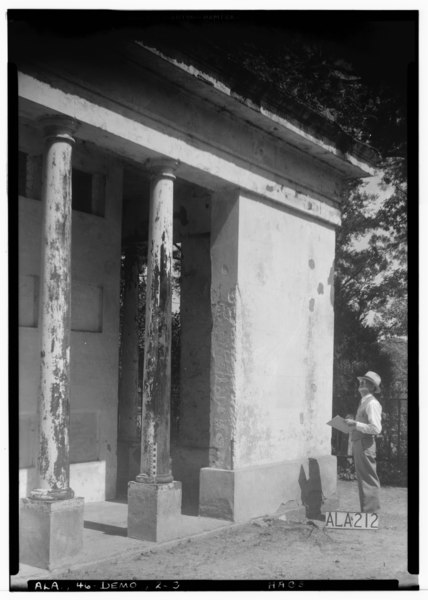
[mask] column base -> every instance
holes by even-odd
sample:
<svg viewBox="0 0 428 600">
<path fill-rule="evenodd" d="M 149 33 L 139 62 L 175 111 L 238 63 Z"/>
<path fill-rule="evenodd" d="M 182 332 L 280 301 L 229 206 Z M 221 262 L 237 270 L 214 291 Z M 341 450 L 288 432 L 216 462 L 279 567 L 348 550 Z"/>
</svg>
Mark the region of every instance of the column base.
<svg viewBox="0 0 428 600">
<path fill-rule="evenodd" d="M 164 484 L 153 484 L 130 481 L 128 485 L 128 537 L 142 540 L 159 542 L 176 538 L 178 534 L 178 527 L 181 516 L 181 500 L 182 494 L 181 483 L 177 481 Z"/>
<path fill-rule="evenodd" d="M 244 521 L 265 515 L 280 514 L 287 514 L 292 511 L 288 516 L 293 519 L 316 518 L 331 506 L 337 506 L 336 498 L 337 470 L 336 457 L 328 455 L 314 458 L 252 466 L 233 470 L 210 468 L 201 468 L 200 481 L 200 502 L 199 515 L 207 517 L 225 519 L 233 521 Z"/>
<path fill-rule="evenodd" d="M 19 539 L 20 549 L 20 560 L 24 563 L 37 567 L 50 570 L 59 567 L 68 565 L 71 558 L 75 557 L 83 548 L 84 499 L 80 497 L 67 500 L 54 501 L 34 500 L 30 498 L 21 499 L 20 512 Z"/>
</svg>

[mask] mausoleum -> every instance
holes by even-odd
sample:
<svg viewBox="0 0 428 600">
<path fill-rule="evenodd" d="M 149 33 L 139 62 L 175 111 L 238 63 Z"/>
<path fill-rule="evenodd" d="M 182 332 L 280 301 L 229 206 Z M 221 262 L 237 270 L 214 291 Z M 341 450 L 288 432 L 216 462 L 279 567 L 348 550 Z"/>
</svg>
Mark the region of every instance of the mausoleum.
<svg viewBox="0 0 428 600">
<path fill-rule="evenodd" d="M 196 50 L 193 56 L 171 52 L 134 30 L 109 37 L 102 32 L 81 36 L 63 35 L 15 20 L 10 23 L 10 62 L 16 66 L 18 121 L 18 196 L 8 199 L 19 206 L 19 481 L 21 501 L 21 549 L 27 562 L 34 561 L 34 545 L 46 544 L 45 563 L 50 568 L 80 550 L 83 503 L 115 498 L 121 487 L 128 490 L 128 535 L 142 539 L 168 540 L 183 503 L 197 505 L 198 514 L 240 522 L 284 508 L 300 511 L 316 496 L 326 506 L 334 502 L 336 491 L 336 459 L 331 453 L 332 384 L 335 234 L 340 225 L 343 190 L 347 181 L 372 174 L 373 150 L 349 138 L 333 122 L 274 92 L 264 95 L 245 69 L 210 69 Z M 171 441 L 171 339 L 173 246 L 181 252 L 180 319 L 181 330 L 179 428 Z M 138 287 L 142 262 L 147 265 L 144 359 L 138 352 Z"/>
</svg>

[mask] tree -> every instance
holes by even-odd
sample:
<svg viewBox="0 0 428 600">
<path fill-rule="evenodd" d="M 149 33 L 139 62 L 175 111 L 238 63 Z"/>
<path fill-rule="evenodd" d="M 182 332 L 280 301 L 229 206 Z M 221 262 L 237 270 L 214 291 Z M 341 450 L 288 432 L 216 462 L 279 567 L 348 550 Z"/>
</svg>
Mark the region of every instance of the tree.
<svg viewBox="0 0 428 600">
<path fill-rule="evenodd" d="M 343 201 L 343 226 L 338 236 L 336 274 L 336 305 L 338 312 L 349 309 L 361 324 L 372 326 L 379 336 L 405 334 L 407 326 L 406 238 L 407 172 L 407 66 L 414 57 L 415 23 L 410 16 L 403 15 L 402 22 L 386 13 L 381 21 L 371 20 L 369 15 L 339 13 L 293 14 L 277 11 L 273 14 L 257 14 L 257 20 L 246 12 L 219 23 L 193 15 L 192 19 L 165 23 L 149 29 L 144 34 L 145 42 L 161 47 L 162 51 L 183 57 L 226 80 L 240 94 L 246 94 L 261 105 L 274 101 L 278 108 L 304 115 L 307 107 L 325 118 L 335 127 L 363 143 L 375 146 L 379 153 L 379 170 L 383 175 L 383 186 L 394 192 L 381 204 L 376 196 L 368 195 L 358 183 L 346 190 Z M 195 52 L 195 48 L 203 47 L 204 52 Z"/>
<path fill-rule="evenodd" d="M 395 189 L 391 196 L 380 204 L 378 197 L 366 193 L 360 185 L 352 188 L 344 199 L 342 212 L 343 222 L 337 236 L 336 265 L 336 310 L 339 314 L 346 307 L 352 311 L 360 323 L 373 326 L 378 336 L 403 335 L 407 334 L 407 251 L 406 228 L 406 196 L 401 187 Z"/>
</svg>

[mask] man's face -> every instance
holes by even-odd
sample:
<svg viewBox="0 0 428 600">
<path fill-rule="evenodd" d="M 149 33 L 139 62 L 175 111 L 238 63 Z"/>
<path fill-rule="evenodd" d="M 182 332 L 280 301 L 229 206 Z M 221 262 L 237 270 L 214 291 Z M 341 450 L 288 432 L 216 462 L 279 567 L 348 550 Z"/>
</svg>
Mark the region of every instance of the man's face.
<svg viewBox="0 0 428 600">
<path fill-rule="evenodd" d="M 371 392 L 371 384 L 365 379 L 363 378 L 359 380 L 359 385 L 358 389 L 359 393 L 363 396 Z"/>
</svg>

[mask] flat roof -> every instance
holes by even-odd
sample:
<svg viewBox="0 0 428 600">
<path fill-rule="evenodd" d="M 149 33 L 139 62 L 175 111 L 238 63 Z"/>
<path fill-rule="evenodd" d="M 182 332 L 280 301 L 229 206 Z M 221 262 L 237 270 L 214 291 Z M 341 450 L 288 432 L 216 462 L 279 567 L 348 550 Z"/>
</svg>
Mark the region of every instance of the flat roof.
<svg viewBox="0 0 428 600">
<path fill-rule="evenodd" d="M 136 39 L 129 50 L 134 59 L 169 79 L 173 79 L 192 92 L 222 107 L 244 120 L 248 120 L 265 131 L 311 155 L 341 172 L 343 176 L 351 178 L 365 177 L 374 174 L 378 156 L 377 151 L 371 147 L 354 139 L 340 128 L 336 123 L 273 87 L 261 95 L 260 88 L 264 84 L 254 76 L 243 76 L 238 69 L 226 69 L 222 72 L 206 69 L 202 70 L 191 57 L 178 58 Z"/>
</svg>

